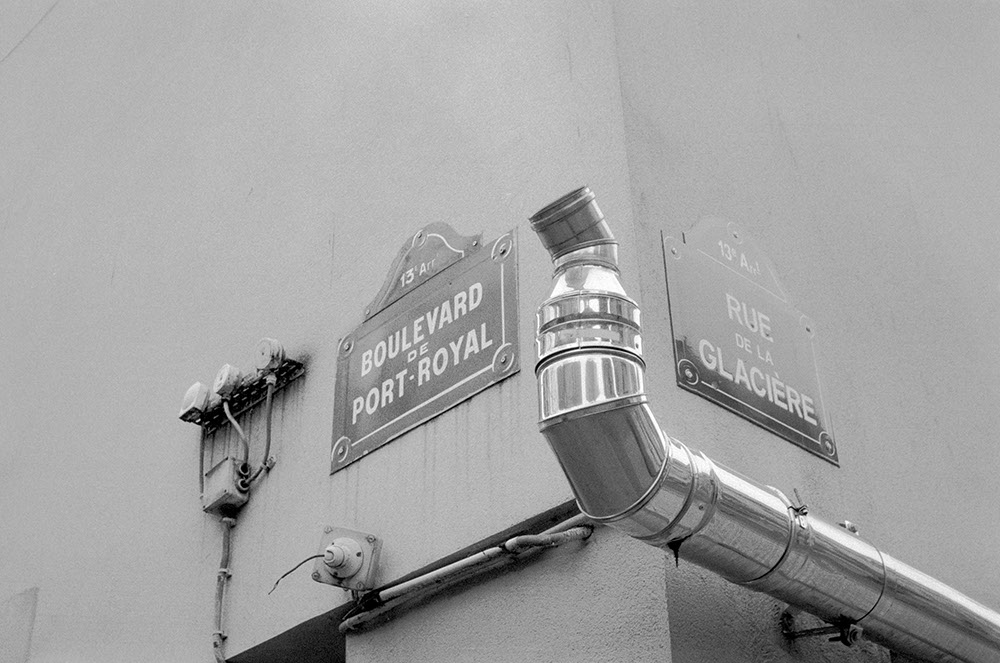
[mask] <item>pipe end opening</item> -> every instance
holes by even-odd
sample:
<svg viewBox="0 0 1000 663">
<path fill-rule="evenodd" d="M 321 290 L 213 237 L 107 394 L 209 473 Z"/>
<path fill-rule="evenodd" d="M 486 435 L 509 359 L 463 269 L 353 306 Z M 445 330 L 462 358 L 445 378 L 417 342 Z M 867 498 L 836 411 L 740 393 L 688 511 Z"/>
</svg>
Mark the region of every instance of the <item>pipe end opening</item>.
<svg viewBox="0 0 1000 663">
<path fill-rule="evenodd" d="M 529 218 L 531 225 L 554 260 L 582 248 L 602 244 L 613 243 L 614 239 L 595 200 L 595 194 L 585 185 L 565 195 L 541 209 Z"/>
</svg>

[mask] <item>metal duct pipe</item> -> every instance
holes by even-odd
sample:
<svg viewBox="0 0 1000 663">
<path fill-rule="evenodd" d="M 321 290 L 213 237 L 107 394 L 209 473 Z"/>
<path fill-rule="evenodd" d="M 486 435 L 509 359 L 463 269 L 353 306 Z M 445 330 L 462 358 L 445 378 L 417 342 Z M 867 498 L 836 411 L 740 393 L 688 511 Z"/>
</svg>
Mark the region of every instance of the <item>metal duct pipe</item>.
<svg viewBox="0 0 1000 663">
<path fill-rule="evenodd" d="M 555 263 L 554 288 L 538 312 L 538 380 L 541 430 L 553 450 L 585 514 L 652 545 L 667 549 L 730 580 L 784 601 L 839 626 L 858 625 L 869 638 L 899 652 L 933 661 L 994 663 L 1000 659 L 1000 615 L 884 553 L 852 533 L 811 516 L 804 506 L 795 506 L 779 490 L 758 483 L 716 463 L 665 434 L 654 419 L 645 395 L 639 307 L 625 292 L 619 280 L 617 245 L 588 187 L 564 196 L 531 217 L 531 223 Z"/>
</svg>

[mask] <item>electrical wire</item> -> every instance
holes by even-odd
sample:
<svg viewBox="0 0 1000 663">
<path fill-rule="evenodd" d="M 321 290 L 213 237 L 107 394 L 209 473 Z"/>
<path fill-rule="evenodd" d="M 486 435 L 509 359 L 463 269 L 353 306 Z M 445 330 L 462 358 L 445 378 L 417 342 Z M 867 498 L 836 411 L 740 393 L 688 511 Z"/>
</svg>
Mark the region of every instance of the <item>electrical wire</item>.
<svg viewBox="0 0 1000 663">
<path fill-rule="evenodd" d="M 223 408 L 226 415 L 234 429 L 237 433 L 242 444 L 243 452 L 243 464 L 246 465 L 249 459 L 249 444 L 247 436 L 242 428 L 233 416 L 229 407 L 228 400 L 223 400 Z"/>
<path fill-rule="evenodd" d="M 276 378 L 272 372 L 266 376 L 267 387 L 265 408 L 266 412 L 265 441 L 265 447 L 262 461 L 260 465 L 254 473 L 248 480 L 248 484 L 252 484 L 258 477 L 264 469 L 269 469 L 272 424 L 273 396 L 276 382 Z"/>
<path fill-rule="evenodd" d="M 204 494 L 205 470 L 205 460 L 206 436 L 203 429 L 200 441 L 199 454 L 199 494 Z"/>
<path fill-rule="evenodd" d="M 213 649 L 217 663 L 226 663 L 223 648 L 223 644 L 226 637 L 223 627 L 223 610 L 226 585 L 231 574 L 229 568 L 231 545 L 231 531 L 236 523 L 235 518 L 226 517 L 221 519 L 224 526 L 220 567 L 217 573 L 217 580 L 215 602 L 215 630 L 213 634 Z"/>
<path fill-rule="evenodd" d="M 315 559 L 324 557 L 324 554 L 315 554 L 305 559 L 296 565 L 277 579 L 274 585 L 268 593 L 269 596 L 276 588 L 282 579 L 286 577 L 308 562 Z"/>
</svg>

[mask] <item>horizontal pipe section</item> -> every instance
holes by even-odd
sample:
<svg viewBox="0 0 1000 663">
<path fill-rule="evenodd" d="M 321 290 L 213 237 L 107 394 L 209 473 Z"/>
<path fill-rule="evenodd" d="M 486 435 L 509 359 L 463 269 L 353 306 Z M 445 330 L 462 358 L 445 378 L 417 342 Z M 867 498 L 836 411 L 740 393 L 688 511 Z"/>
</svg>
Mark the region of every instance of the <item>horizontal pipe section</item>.
<svg viewBox="0 0 1000 663">
<path fill-rule="evenodd" d="M 702 458 L 715 477 L 715 506 L 710 518 L 699 531 L 686 539 L 679 539 L 672 531 L 660 532 L 655 540 L 661 547 L 673 543 L 679 546 L 680 554 L 734 582 L 747 582 L 763 576 L 780 561 L 788 543 L 790 527 L 789 517 L 786 505 L 775 491 L 759 485 L 724 467 L 715 464 L 700 453 L 690 452 Z"/>
<path fill-rule="evenodd" d="M 937 661 L 959 662 L 1000 661 L 1000 615 L 945 584 L 883 553 L 886 576 L 886 589 L 876 608 L 859 624 L 869 638 L 890 648 Z"/>
<path fill-rule="evenodd" d="M 651 545 L 667 549 L 732 581 L 790 603 L 838 626 L 857 624 L 869 638 L 902 653 L 935 661 L 1000 662 L 1000 616 L 949 587 L 888 556 L 853 533 L 811 516 L 804 506 L 794 506 L 780 491 L 738 474 L 664 434 L 650 410 L 645 393 L 639 308 L 619 284 L 617 246 L 588 188 L 567 195 L 532 218 L 556 264 L 553 291 L 538 313 L 538 376 L 540 427 L 569 481 L 582 511 L 592 520 L 613 526 Z"/>
<path fill-rule="evenodd" d="M 882 557 L 874 546 L 842 528 L 793 510 L 792 536 L 782 562 L 762 577 L 744 584 L 751 588 L 779 598 L 806 610 L 827 621 L 838 623 L 854 623 L 870 613 L 883 593 L 884 577 Z"/>
</svg>

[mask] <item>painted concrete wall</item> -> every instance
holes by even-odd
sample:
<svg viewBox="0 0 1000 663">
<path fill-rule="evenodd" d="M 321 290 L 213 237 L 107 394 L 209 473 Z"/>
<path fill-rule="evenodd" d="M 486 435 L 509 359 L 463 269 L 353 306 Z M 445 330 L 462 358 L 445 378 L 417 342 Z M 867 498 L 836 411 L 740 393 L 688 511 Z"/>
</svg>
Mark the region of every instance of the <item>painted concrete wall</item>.
<svg viewBox="0 0 1000 663">
<path fill-rule="evenodd" d="M 996 609 L 1000 604 L 1000 574 L 995 573 L 1000 517 L 993 474 L 1000 458 L 997 443 L 1000 361 L 1000 232 L 997 225 L 1000 196 L 994 183 L 1000 171 L 1000 93 L 993 83 L 1000 52 L 995 38 L 1000 8 L 986 3 L 663 3 L 650 1 L 616 6 L 615 17 L 635 222 L 644 266 L 642 285 L 652 403 L 667 432 L 724 464 L 791 494 L 796 487 L 814 512 L 832 522 L 849 518 L 877 546 Z M 679 235 L 708 214 L 736 221 L 764 246 L 794 304 L 816 322 L 819 368 L 840 451 L 839 470 L 675 385 L 659 234 Z M 779 608 L 770 599 L 735 590 L 695 568 L 666 574 L 676 660 L 786 661 L 773 629 Z"/>
<path fill-rule="evenodd" d="M 271 335 L 308 363 L 308 374 L 279 398 L 275 418 L 275 468 L 258 487 L 234 531 L 227 651 L 240 652 L 346 600 L 300 570 L 267 595 L 277 577 L 314 551 L 326 523 L 371 531 L 385 539 L 383 580 L 397 577 L 568 499 L 569 489 L 538 432 L 532 362 L 534 309 L 548 291 L 550 264 L 524 222 L 533 211 L 576 186 L 590 184 L 622 243 L 624 282 L 643 304 L 653 409 L 671 434 L 748 475 L 801 495 L 823 516 L 852 519 L 881 547 L 993 607 L 1000 607 L 1000 580 L 992 573 L 1000 521 L 991 480 L 996 448 L 1000 237 L 994 226 L 999 166 L 995 71 L 995 7 L 791 4 L 765 11 L 746 5 L 563 2 L 272 5 L 8 2 L 0 30 L 0 342 L 8 352 L 0 383 L 0 524 L 0 600 L 39 586 L 31 661 L 207 660 L 221 531 L 198 501 L 198 429 L 175 419 L 184 390 L 228 361 L 249 369 L 256 339 Z M 828 647 L 784 644 L 776 628 L 778 606 L 606 530 L 588 544 L 558 551 L 525 570 L 461 591 L 348 641 L 348 657 L 358 660 L 464 660 L 517 654 L 530 660 L 817 660 Z M 332 476 L 328 472 L 337 341 L 357 326 L 403 240 L 432 220 L 490 239 L 516 227 L 520 244 L 521 373 Z M 819 361 L 841 451 L 840 470 L 674 386 L 659 232 L 677 235 L 706 213 L 738 219 L 767 248 L 789 293 L 819 326 Z M 831 660 L 885 660 L 883 651 L 829 653 Z M 257 416 L 247 422 L 255 454 L 260 454 L 262 425 Z"/>
<path fill-rule="evenodd" d="M 196 428 L 175 418 L 183 391 L 195 380 L 209 382 L 224 361 L 248 368 L 256 339 L 268 335 L 284 341 L 291 357 L 308 357 L 308 375 L 279 399 L 275 419 L 275 468 L 260 485 L 234 531 L 231 590 L 227 604 L 228 652 L 239 652 L 345 600 L 343 591 L 316 584 L 303 569 L 266 595 L 278 576 L 315 550 L 325 524 L 375 531 L 385 540 L 383 580 L 401 575 L 570 498 L 569 489 L 537 431 L 532 365 L 534 308 L 547 291 L 551 267 L 525 228 L 528 214 L 583 182 L 602 192 L 602 205 L 628 228 L 630 208 L 611 10 L 606 5 L 438 3 L 404 6 L 355 3 L 255 6 L 208 3 L 65 3 L 30 28 L 46 7 L 20 7 L 25 37 L 0 67 L 0 128 L 6 145 L 0 164 L 0 273 L 4 342 L 10 353 L 0 394 L 8 459 L 3 468 L 4 537 L 0 543 L 0 596 L 40 586 L 32 661 L 191 660 L 209 656 L 215 578 L 222 528 L 199 510 Z M 404 239 L 432 220 L 449 222 L 458 232 L 492 238 L 519 226 L 522 373 L 331 477 L 329 458 L 337 341 L 357 325 Z M 661 569 L 654 550 L 626 565 L 649 582 L 645 603 L 665 623 Z M 592 602 L 601 616 L 591 584 L 562 578 L 559 565 L 542 577 L 558 583 L 565 616 Z M 613 642 L 600 628 L 567 629 L 558 619 L 546 643 Z M 352 658 L 385 657 L 384 632 L 350 644 Z M 463 634 L 445 622 L 429 642 L 463 644 Z M 666 632 L 634 643 L 638 650 L 668 652 Z M 551 605 L 522 600 L 520 618 L 553 613 Z M 255 455 L 261 453 L 260 419 L 247 422 Z M 510 580 L 537 597 L 536 582 Z M 609 555 L 606 540 L 587 548 Z M 537 630 L 522 639 L 537 645 Z"/>
</svg>

